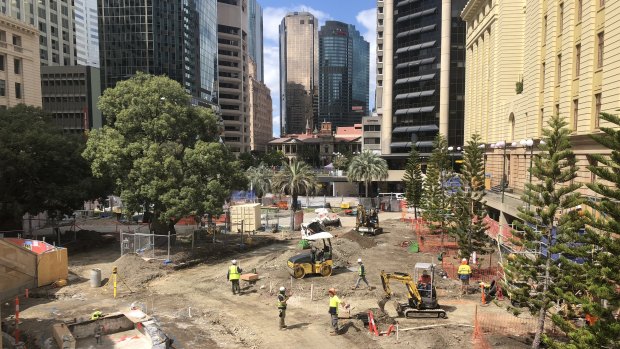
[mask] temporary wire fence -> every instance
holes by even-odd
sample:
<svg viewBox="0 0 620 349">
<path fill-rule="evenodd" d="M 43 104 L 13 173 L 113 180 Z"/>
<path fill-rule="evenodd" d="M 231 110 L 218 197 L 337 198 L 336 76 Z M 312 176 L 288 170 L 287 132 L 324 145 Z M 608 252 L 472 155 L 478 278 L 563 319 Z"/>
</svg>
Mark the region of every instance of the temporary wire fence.
<svg viewBox="0 0 620 349">
<path fill-rule="evenodd" d="M 152 234 L 147 231 L 145 232 L 140 232 L 144 226 L 141 226 L 134 230 L 135 231 L 120 232 L 120 240 L 121 256 L 130 253 L 135 253 L 142 257 L 164 260 L 170 260 L 171 240 L 176 238 L 176 234 L 170 234 L 166 235 L 160 234 Z"/>
</svg>

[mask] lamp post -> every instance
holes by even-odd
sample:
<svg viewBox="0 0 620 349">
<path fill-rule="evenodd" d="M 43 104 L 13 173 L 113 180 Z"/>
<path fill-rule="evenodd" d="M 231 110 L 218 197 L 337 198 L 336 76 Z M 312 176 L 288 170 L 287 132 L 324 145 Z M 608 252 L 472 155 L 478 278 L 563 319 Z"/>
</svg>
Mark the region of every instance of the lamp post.
<svg viewBox="0 0 620 349">
<path fill-rule="evenodd" d="M 501 202 L 504 203 L 505 191 L 505 177 L 506 157 L 506 142 L 504 141 L 500 141 L 496 143 L 495 147 L 498 148 L 503 148 L 503 152 L 502 171 L 502 177 L 500 182 L 501 188 L 502 193 Z"/>
<path fill-rule="evenodd" d="M 454 148 L 453 146 L 450 146 L 449 145 L 448 150 L 450 153 L 451 162 L 452 172 L 454 172 L 454 156 L 453 152 Z"/>
<path fill-rule="evenodd" d="M 486 178 L 486 142 L 485 144 L 481 144 L 477 147 L 483 150 L 483 187 L 485 191 L 486 189 L 486 182 L 485 184 Z"/>
<path fill-rule="evenodd" d="M 526 140 L 524 139 L 520 141 L 520 144 L 525 147 L 529 147 L 530 151 L 529 172 L 529 184 L 531 187 L 532 176 L 532 172 L 533 152 L 533 146 L 534 142 L 531 138 Z M 527 210 L 531 209 L 530 208 L 530 204 L 528 200 L 527 206 Z M 527 192 L 529 193 L 530 190 L 528 185 L 528 189 Z"/>
</svg>

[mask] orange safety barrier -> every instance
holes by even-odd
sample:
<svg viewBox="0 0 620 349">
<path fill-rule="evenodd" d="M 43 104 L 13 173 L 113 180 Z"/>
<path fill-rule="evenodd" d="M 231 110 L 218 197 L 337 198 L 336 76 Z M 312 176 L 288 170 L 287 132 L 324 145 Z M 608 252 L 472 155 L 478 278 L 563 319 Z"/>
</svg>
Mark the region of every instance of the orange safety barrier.
<svg viewBox="0 0 620 349">
<path fill-rule="evenodd" d="M 458 245 L 455 238 L 450 237 L 446 235 L 443 236 L 439 235 L 432 235 L 418 235 L 418 243 L 420 252 L 439 252 L 458 249 Z"/>
<path fill-rule="evenodd" d="M 496 266 L 485 268 L 479 268 L 475 266 L 472 266 L 472 274 L 470 278 L 470 281 L 490 283 L 494 279 L 498 280 L 502 278 L 504 274 L 502 267 Z M 442 268 L 447 274 L 449 278 L 457 278 L 458 265 L 451 262 L 447 262 L 442 260 Z"/>
<path fill-rule="evenodd" d="M 472 343 L 474 348 L 479 349 L 490 349 L 492 348 L 490 344 L 486 339 L 483 330 L 480 325 L 478 318 L 478 306 L 476 306 L 474 316 L 474 329 L 472 337 Z"/>
</svg>

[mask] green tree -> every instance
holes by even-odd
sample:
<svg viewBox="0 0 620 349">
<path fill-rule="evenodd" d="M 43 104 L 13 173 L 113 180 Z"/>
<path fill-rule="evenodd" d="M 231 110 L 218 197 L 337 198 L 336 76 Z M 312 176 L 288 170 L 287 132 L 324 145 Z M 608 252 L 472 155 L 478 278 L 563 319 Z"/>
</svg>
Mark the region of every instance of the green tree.
<svg viewBox="0 0 620 349">
<path fill-rule="evenodd" d="M 244 152 L 240 154 L 239 155 L 238 159 L 240 162 L 241 169 L 245 171 L 251 167 L 255 167 L 259 165 L 261 161 L 260 158 L 260 154 L 254 151 L 250 151 L 248 152 Z"/>
<path fill-rule="evenodd" d="M 439 134 L 435 138 L 433 144 L 433 151 L 427 164 L 426 178 L 424 182 L 422 200 L 421 205 L 424 210 L 422 214 L 423 218 L 433 226 L 439 225 L 440 232 L 443 235 L 445 231 L 446 221 L 449 212 L 450 200 L 444 187 L 446 178 L 450 171 L 450 161 L 447 142 L 443 135 Z"/>
<path fill-rule="evenodd" d="M 261 155 L 260 160 L 268 166 L 274 166 L 279 167 L 280 165 L 281 167 L 284 162 L 288 162 L 287 157 L 280 151 L 271 151 L 273 152 L 268 152 Z"/>
<path fill-rule="evenodd" d="M 407 202 L 407 207 L 414 207 L 414 215 L 417 220 L 417 210 L 420 205 L 423 193 L 423 186 L 424 182 L 421 167 L 419 153 L 414 149 L 412 149 L 409 156 L 405 169 L 404 179 L 405 185 L 405 195 Z"/>
<path fill-rule="evenodd" d="M 522 198 L 531 208 L 519 208 L 519 217 L 523 222 L 513 234 L 518 238 L 513 242 L 522 248 L 524 252 L 511 257 L 505 267 L 506 278 L 511 297 L 529 310 L 531 314 L 536 315 L 538 321 L 532 348 L 539 348 L 544 337 L 544 325 L 549 308 L 558 300 L 557 291 L 562 288 L 573 288 L 560 276 L 567 271 L 566 266 L 568 262 L 566 258 L 552 259 L 553 254 L 569 251 L 573 249 L 571 237 L 583 223 L 574 209 L 582 201 L 577 191 L 581 185 L 573 182 L 579 170 L 569 140 L 570 130 L 566 127 L 567 123 L 558 116 L 554 116 L 549 120 L 548 127 L 543 130 L 543 141 L 539 146 L 540 153 L 533 159 L 532 175 L 536 182 L 526 184 L 526 193 Z M 511 308 L 515 313 L 519 310 Z"/>
<path fill-rule="evenodd" d="M 318 181 L 316 176 L 309 165 L 301 161 L 294 160 L 289 164 L 285 164 L 281 170 L 274 175 L 272 182 L 272 188 L 284 194 L 289 193 L 292 199 L 291 208 L 291 231 L 294 227 L 294 212 L 302 208 L 298 206 L 298 197 L 300 194 L 304 194 L 308 195 L 318 189 Z"/>
<path fill-rule="evenodd" d="M 600 117 L 616 127 L 601 127 L 602 133 L 590 136 L 598 143 L 611 150 L 610 155 L 588 155 L 591 165 L 587 167 L 598 178 L 596 182 L 586 185 L 600 197 L 600 201 L 587 203 L 600 213 L 600 217 L 588 217 L 585 234 L 573 233 L 569 238 L 578 243 L 570 245 L 569 255 L 582 259 L 583 263 L 565 263 L 568 272 L 562 275 L 560 286 L 570 284 L 571 288 L 565 287 L 556 287 L 557 294 L 569 304 L 568 311 L 553 315 L 553 322 L 568 335 L 569 343 L 559 343 L 546 340 L 552 348 L 575 349 L 600 348 L 620 348 L 620 323 L 614 314 L 620 307 L 620 296 L 618 289 L 620 282 L 620 274 L 617 269 L 620 264 L 620 239 L 617 234 L 620 230 L 620 170 L 620 120 L 619 116 L 603 113 Z M 596 322 L 589 326 L 575 326 L 570 319 L 578 306 L 583 312 L 597 318 Z"/>
<path fill-rule="evenodd" d="M 273 177 L 273 171 L 263 163 L 262 163 L 256 167 L 251 167 L 247 169 L 246 174 L 248 178 L 249 182 L 256 194 L 259 198 L 263 197 L 266 193 L 270 192 L 271 188 L 271 181 Z"/>
<path fill-rule="evenodd" d="M 180 84 L 166 77 L 139 73 L 130 79 L 118 83 L 115 87 L 106 90 L 99 102 L 99 107 L 107 118 L 107 125 L 91 133 L 83 156 L 90 161 L 93 173 L 97 176 L 108 176 L 114 179 L 116 188 L 128 212 L 143 211 L 153 214 L 152 230 L 158 233 L 174 232 L 174 224 L 182 217 L 188 215 L 219 214 L 226 199 L 230 197 L 231 190 L 245 188 L 247 181 L 234 157 L 227 147 L 219 142 L 221 123 L 211 110 L 191 105 L 189 96 Z"/>
<path fill-rule="evenodd" d="M 483 162 L 484 150 L 480 148 L 480 135 L 474 134 L 471 139 L 464 148 L 464 155 L 463 164 L 461 168 L 460 181 L 462 185 L 458 190 L 452 203 L 454 217 L 453 223 L 448 230 L 449 234 L 456 238 L 459 246 L 460 257 L 465 258 L 469 258 L 475 250 L 478 253 L 487 253 L 492 251 L 492 240 L 486 235 L 487 225 L 483 220 L 487 215 L 484 198 L 485 194 L 484 187 L 484 164 Z"/>
<path fill-rule="evenodd" d="M 20 104 L 20 105 L 0 111 L 0 223 L 12 229 L 20 229 L 23 215 L 27 213 L 36 214 L 46 211 L 53 218 L 63 214 L 70 214 L 76 209 L 82 208 L 85 200 L 97 198 L 106 194 L 105 181 L 92 178 L 88 163 L 79 155 L 85 145 L 81 135 L 62 134 L 61 130 L 55 126 L 51 117 L 40 108 Z"/>
<path fill-rule="evenodd" d="M 365 185 L 365 196 L 369 197 L 369 186 L 372 181 L 377 180 L 385 180 L 388 176 L 388 167 L 387 162 L 378 155 L 368 150 L 366 150 L 354 157 L 353 157 L 349 164 L 347 176 L 349 181 L 363 181 Z"/>
<path fill-rule="evenodd" d="M 332 158 L 332 163 L 335 169 L 339 170 L 343 170 L 347 168 L 349 164 L 350 160 L 346 155 L 339 153 L 335 153 L 333 159 Z"/>
</svg>

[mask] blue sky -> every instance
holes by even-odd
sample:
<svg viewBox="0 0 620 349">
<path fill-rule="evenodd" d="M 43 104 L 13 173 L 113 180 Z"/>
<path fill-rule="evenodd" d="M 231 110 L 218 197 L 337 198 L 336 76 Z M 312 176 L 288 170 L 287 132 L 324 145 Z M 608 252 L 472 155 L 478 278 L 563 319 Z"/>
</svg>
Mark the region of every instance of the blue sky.
<svg viewBox="0 0 620 349">
<path fill-rule="evenodd" d="M 264 50 L 265 82 L 271 90 L 271 94 L 273 102 L 273 136 L 279 136 L 280 122 L 279 87 L 279 55 L 278 26 L 287 12 L 296 11 L 308 11 L 317 16 L 322 26 L 326 20 L 336 20 L 355 25 L 356 29 L 361 33 L 370 44 L 370 107 L 374 106 L 376 39 L 376 0 L 308 0 L 301 2 L 278 0 L 258 0 L 263 8 Z"/>
</svg>

